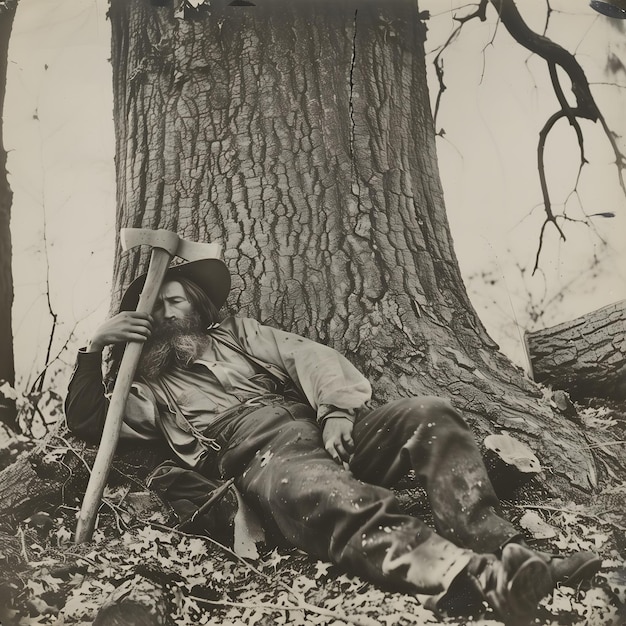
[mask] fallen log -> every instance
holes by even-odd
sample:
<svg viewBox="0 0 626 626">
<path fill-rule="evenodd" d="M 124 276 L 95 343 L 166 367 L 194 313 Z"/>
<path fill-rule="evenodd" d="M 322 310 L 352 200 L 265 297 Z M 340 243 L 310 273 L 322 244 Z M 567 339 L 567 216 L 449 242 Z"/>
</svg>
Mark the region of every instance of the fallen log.
<svg viewBox="0 0 626 626">
<path fill-rule="evenodd" d="M 15 530 L 21 522 L 36 512 L 54 512 L 61 506 L 75 507 L 82 498 L 89 474 L 88 469 L 92 465 L 95 454 L 93 447 L 69 435 L 63 427 L 30 450 L 22 454 L 10 465 L 0 472 L 0 520 L 3 530 Z M 150 471 L 165 458 L 164 449 L 157 447 L 144 446 L 139 454 L 135 446 L 122 445 L 119 449 L 110 483 L 113 487 L 127 481 L 139 487 Z"/>
<path fill-rule="evenodd" d="M 576 400 L 594 397 L 626 400 L 626 299 L 566 322 L 538 331 L 524 333 L 532 378 L 537 382 L 567 391 Z"/>
</svg>

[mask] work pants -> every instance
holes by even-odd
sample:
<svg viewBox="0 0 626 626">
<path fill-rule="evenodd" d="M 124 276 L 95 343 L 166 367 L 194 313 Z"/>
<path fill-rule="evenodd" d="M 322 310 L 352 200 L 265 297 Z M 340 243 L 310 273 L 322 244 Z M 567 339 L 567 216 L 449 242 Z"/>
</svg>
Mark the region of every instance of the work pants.
<svg viewBox="0 0 626 626">
<path fill-rule="evenodd" d="M 308 405 L 287 401 L 242 412 L 217 433 L 211 433 L 222 447 L 213 460 L 222 480 L 234 477 L 236 486 L 250 507 L 258 514 L 266 530 L 283 538 L 287 543 L 381 585 L 401 591 L 435 595 L 445 591 L 455 576 L 466 566 L 473 553 L 494 552 L 518 533 L 512 525 L 500 517 L 499 502 L 488 479 L 481 455 L 465 422 L 447 401 L 433 396 L 398 400 L 359 416 L 353 431 L 355 451 L 348 471 L 334 461 L 325 450 L 313 410 Z M 390 488 L 411 470 L 422 479 L 432 510 L 436 532 L 418 518 L 402 513 Z M 193 477 L 170 483 L 169 499 L 178 495 L 201 505 L 213 483 L 194 472 L 187 471 Z M 210 479 L 211 467 L 203 471 Z"/>
</svg>

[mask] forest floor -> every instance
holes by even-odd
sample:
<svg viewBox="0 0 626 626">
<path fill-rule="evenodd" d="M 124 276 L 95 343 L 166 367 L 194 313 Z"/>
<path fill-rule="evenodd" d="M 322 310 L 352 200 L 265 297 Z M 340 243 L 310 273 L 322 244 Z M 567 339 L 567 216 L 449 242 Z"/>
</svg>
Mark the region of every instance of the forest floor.
<svg viewBox="0 0 626 626">
<path fill-rule="evenodd" d="M 133 493 L 122 487 L 105 494 L 108 504 L 91 543 L 78 545 L 71 542 L 78 507 L 64 505 L 51 515 L 36 514 L 19 527 L 9 544 L 0 547 L 0 607 L 1 626 L 28 626 L 32 625 L 85 626 L 92 623 L 103 605 L 135 600 L 152 607 L 159 616 L 153 623 L 188 626 L 199 624 L 249 625 L 260 624 L 392 626 L 436 624 L 490 626 L 501 624 L 489 610 L 472 620 L 437 617 L 411 595 L 384 591 L 325 562 L 317 561 L 297 550 L 267 548 L 255 559 L 247 559 L 209 538 L 170 529 L 163 513 L 150 508 L 151 497 L 146 493 Z M 608 486 L 583 505 L 554 498 L 540 501 L 524 496 L 503 503 L 507 516 L 525 532 L 530 544 L 543 550 L 565 554 L 577 550 L 594 550 L 603 557 L 603 567 L 590 584 L 576 589 L 560 587 L 542 602 L 534 626 L 626 626 L 626 481 L 614 477 Z M 616 410 L 588 410 L 581 414 L 591 428 L 626 428 L 626 415 Z M 428 520 L 429 514 L 417 490 L 399 493 L 404 509 Z"/>
</svg>

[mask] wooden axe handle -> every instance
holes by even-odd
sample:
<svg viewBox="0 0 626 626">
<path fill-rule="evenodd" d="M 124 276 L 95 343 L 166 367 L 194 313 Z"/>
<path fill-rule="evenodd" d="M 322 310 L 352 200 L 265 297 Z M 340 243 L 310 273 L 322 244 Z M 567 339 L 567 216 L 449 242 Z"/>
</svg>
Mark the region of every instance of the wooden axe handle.
<svg viewBox="0 0 626 626">
<path fill-rule="evenodd" d="M 143 342 L 129 342 L 126 346 L 120 365 L 109 406 L 99 447 L 84 497 L 76 528 L 75 543 L 90 542 L 94 529 L 98 510 L 117 445 L 125 411 L 126 404 L 143 347 Z M 151 313 L 153 309 L 172 257 L 170 253 L 160 248 L 153 248 L 145 283 L 137 307 L 137 311 Z"/>
</svg>

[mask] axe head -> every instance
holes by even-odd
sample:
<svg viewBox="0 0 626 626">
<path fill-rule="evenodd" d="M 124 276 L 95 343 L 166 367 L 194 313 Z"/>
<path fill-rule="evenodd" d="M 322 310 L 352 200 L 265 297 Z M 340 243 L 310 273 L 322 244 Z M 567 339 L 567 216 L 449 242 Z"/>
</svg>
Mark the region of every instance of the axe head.
<svg viewBox="0 0 626 626">
<path fill-rule="evenodd" d="M 219 258 L 221 253 L 221 245 L 214 243 L 203 243 L 191 242 L 179 237 L 176 233 L 162 229 L 155 230 L 151 229 L 129 228 L 121 228 L 120 235 L 122 249 L 126 250 L 141 245 L 147 245 L 153 248 L 159 248 L 168 252 L 172 257 L 177 256 L 188 261 L 194 261 L 213 258 Z"/>
<path fill-rule="evenodd" d="M 165 250 L 171 257 L 178 256 L 189 262 L 167 269 L 166 277 L 171 279 L 186 278 L 197 284 L 209 297 L 218 309 L 224 304 L 229 293 L 231 281 L 230 274 L 226 265 L 220 258 L 221 254 L 221 248 L 220 244 L 195 243 L 179 238 L 177 234 L 170 231 L 145 229 L 127 228 L 120 231 L 122 246 L 124 250 L 140 245 L 147 245 Z M 120 304 L 120 310 L 136 310 L 147 276 L 145 273 L 136 278 L 127 288 Z"/>
</svg>

